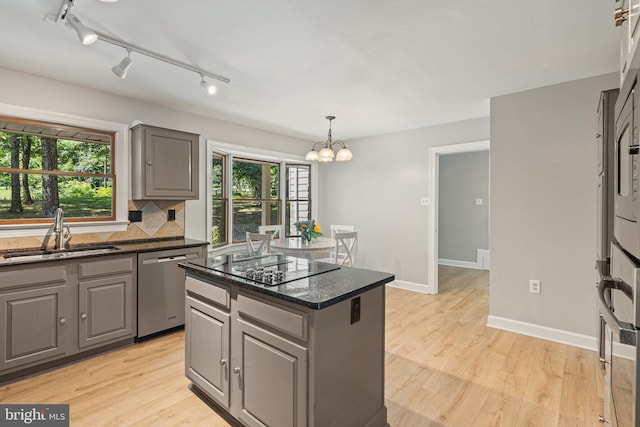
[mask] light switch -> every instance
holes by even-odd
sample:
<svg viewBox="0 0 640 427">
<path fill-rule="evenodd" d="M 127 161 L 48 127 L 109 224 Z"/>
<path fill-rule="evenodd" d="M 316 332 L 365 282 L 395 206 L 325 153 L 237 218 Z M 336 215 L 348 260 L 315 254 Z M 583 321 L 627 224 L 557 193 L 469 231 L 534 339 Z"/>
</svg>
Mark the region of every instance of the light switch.
<svg viewBox="0 0 640 427">
<path fill-rule="evenodd" d="M 422 197 L 421 200 L 421 205 L 424 206 L 428 206 L 429 204 L 429 198 L 427 197 Z"/>
<path fill-rule="evenodd" d="M 476 198 L 475 201 L 475 205 L 479 206 L 483 205 L 483 199 L 481 198 Z"/>
</svg>

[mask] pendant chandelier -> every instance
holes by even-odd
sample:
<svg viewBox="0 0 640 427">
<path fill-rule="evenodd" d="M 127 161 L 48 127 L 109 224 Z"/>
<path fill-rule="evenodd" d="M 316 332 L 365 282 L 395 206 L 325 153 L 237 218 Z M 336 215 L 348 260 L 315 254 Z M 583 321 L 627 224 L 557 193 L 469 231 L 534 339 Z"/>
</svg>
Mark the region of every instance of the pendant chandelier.
<svg viewBox="0 0 640 427">
<path fill-rule="evenodd" d="M 324 142 L 320 141 L 315 143 L 310 151 L 306 154 L 305 159 L 311 161 L 330 162 L 334 160 L 339 161 L 347 161 L 351 160 L 353 156 L 352 152 L 348 149 L 343 141 L 339 140 L 332 141 L 331 125 L 331 121 L 335 119 L 335 116 L 326 116 L 326 119 L 329 120 L 329 128 L 327 140 Z M 324 147 L 320 151 L 316 151 L 316 147 L 320 144 L 324 144 Z M 335 146 L 342 147 L 334 154 Z"/>
</svg>

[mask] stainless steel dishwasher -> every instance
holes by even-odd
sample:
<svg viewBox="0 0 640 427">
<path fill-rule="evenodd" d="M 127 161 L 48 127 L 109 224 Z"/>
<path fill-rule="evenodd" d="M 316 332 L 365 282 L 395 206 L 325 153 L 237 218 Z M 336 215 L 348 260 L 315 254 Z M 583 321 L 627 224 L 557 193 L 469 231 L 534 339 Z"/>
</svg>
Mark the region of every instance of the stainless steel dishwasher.
<svg viewBox="0 0 640 427">
<path fill-rule="evenodd" d="M 138 253 L 138 339 L 183 325 L 185 318 L 185 271 L 177 266 L 179 262 L 205 258 L 206 246 Z"/>
</svg>

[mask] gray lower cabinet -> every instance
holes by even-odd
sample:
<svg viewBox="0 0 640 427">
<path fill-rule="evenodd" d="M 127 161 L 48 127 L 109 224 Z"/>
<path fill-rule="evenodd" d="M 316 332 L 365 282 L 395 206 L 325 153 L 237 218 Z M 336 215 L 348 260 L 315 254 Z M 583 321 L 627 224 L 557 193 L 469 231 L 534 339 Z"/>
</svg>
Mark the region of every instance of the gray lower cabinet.
<svg viewBox="0 0 640 427">
<path fill-rule="evenodd" d="M 134 333 L 134 308 L 133 276 L 135 265 L 134 258 L 130 256 L 113 258 L 108 260 L 85 262 L 79 264 L 79 339 L 78 346 L 82 348 L 111 341 L 119 338 L 132 337 Z"/>
<path fill-rule="evenodd" d="M 100 258 L 91 258 L 92 261 L 56 261 L 39 264 L 27 264 L 1 268 L 0 295 L 0 353 L 0 382 L 4 375 L 30 368 L 36 368 L 40 365 L 129 338 L 133 339 L 135 328 L 135 255 L 119 255 Z"/>
<path fill-rule="evenodd" d="M 304 342 L 307 336 L 305 315 L 289 308 L 257 299 L 250 295 L 238 295 L 237 291 L 223 285 L 217 286 L 186 276 L 186 305 L 185 374 L 196 386 L 247 426 L 269 426 L 288 427 L 307 425 L 307 351 Z"/>
<path fill-rule="evenodd" d="M 284 427 L 305 426 L 307 417 L 307 349 L 273 333 L 267 331 L 240 319 L 237 323 L 235 341 L 239 357 L 236 367 L 232 368 L 234 387 L 240 392 L 237 401 L 237 410 L 231 412 L 247 426 L 280 426 Z"/>
<path fill-rule="evenodd" d="M 36 268 L 24 266 L 9 270 L 3 270 L 0 285 L 0 316 L 2 320 L 0 332 L 0 372 L 21 366 L 50 360 L 64 356 L 73 351 L 73 317 L 75 312 L 70 303 L 70 292 L 67 282 L 69 278 L 69 265 L 65 263 Z"/>
<path fill-rule="evenodd" d="M 0 352 L 2 356 L 0 363 L 0 371 L 35 362 L 44 361 L 66 355 L 70 352 L 69 339 L 69 331 L 73 326 L 68 303 L 66 283 L 31 289 L 0 294 L 0 315 L 2 319 L 6 320 L 0 333 Z"/>
<path fill-rule="evenodd" d="M 229 366 L 230 362 L 229 351 L 230 315 L 214 306 L 209 302 L 188 296 L 186 300 L 186 329 L 185 337 L 186 359 L 185 363 L 186 369 L 186 376 L 202 390 L 226 409 L 230 406 L 229 391 Z"/>
<path fill-rule="evenodd" d="M 318 310 L 260 293 L 216 278 L 187 270 L 186 286 L 187 304 L 185 373 L 193 384 L 243 425 L 253 427 L 353 427 L 388 427 L 386 408 L 384 404 L 384 287 L 380 286 Z M 359 316 L 351 315 L 357 305 Z"/>
</svg>

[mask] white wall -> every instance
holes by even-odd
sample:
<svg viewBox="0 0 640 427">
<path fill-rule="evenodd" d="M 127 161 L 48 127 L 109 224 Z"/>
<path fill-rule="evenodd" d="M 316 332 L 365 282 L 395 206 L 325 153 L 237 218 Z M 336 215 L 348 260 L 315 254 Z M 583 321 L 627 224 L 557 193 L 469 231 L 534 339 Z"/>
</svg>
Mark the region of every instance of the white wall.
<svg viewBox="0 0 640 427">
<path fill-rule="evenodd" d="M 491 233 L 490 315 L 595 337 L 596 317 L 595 261 L 596 245 L 596 110 L 600 91 L 618 87 L 618 74 L 600 76 L 493 98 L 491 102 Z M 529 294 L 529 279 L 541 279 L 542 294 Z"/>
<path fill-rule="evenodd" d="M 330 224 L 354 224 L 360 233 L 357 266 L 394 273 L 397 279 L 427 285 L 427 229 L 428 207 L 420 205 L 420 198 L 428 195 L 428 177 L 429 147 L 482 140 L 487 140 L 489 135 L 489 118 L 480 118 L 356 140 L 346 142 L 355 156 L 351 162 L 336 162 L 318 165 L 321 187 L 319 193 L 318 220 L 326 230 Z"/>
<path fill-rule="evenodd" d="M 438 257 L 443 260 L 458 261 L 465 263 L 477 263 L 477 249 L 489 250 L 489 151 L 478 151 L 465 153 L 445 154 L 439 156 L 438 225 Z M 476 199 L 482 199 L 482 205 L 476 205 Z"/>
<path fill-rule="evenodd" d="M 137 121 L 158 126 L 201 134 L 200 143 L 200 201 L 188 201 L 186 205 L 185 230 L 186 237 L 207 240 L 205 212 L 206 200 L 205 167 L 205 139 L 289 153 L 304 155 L 310 146 L 310 142 L 278 134 L 176 110 L 170 108 L 67 83 L 49 79 L 0 67 L 0 103 L 2 103 L 127 124 Z"/>
</svg>

